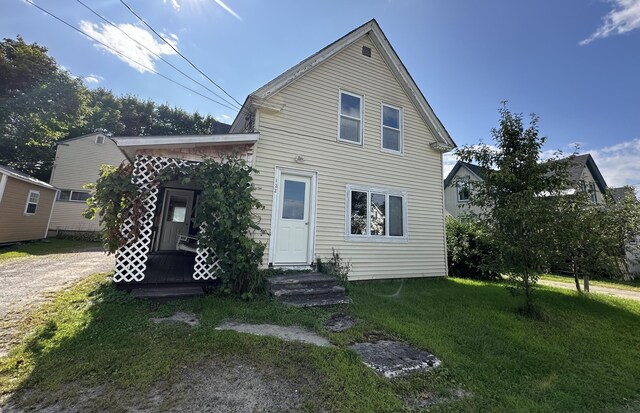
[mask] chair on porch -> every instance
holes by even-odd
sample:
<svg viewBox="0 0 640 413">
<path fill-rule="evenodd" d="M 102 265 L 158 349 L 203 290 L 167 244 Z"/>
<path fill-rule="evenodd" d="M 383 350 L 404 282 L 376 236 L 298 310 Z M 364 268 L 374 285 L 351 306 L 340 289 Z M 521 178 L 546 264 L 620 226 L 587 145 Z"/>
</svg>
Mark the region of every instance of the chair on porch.
<svg viewBox="0 0 640 413">
<path fill-rule="evenodd" d="M 176 247 L 177 250 L 185 251 L 195 253 L 197 252 L 197 237 L 188 235 L 178 235 Z"/>
</svg>

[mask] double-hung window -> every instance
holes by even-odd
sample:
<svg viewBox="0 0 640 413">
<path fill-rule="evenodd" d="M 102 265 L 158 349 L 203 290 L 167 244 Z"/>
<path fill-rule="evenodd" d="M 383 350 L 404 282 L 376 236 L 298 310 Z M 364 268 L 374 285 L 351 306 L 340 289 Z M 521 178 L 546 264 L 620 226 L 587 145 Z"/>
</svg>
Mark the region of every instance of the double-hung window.
<svg viewBox="0 0 640 413">
<path fill-rule="evenodd" d="M 593 203 L 597 203 L 597 199 L 596 184 L 593 182 L 589 182 L 589 188 L 588 190 L 590 194 L 591 200 Z"/>
<path fill-rule="evenodd" d="M 358 144 L 362 144 L 362 134 L 363 100 L 362 96 L 355 95 L 341 90 L 339 100 L 339 131 L 338 140 Z"/>
<path fill-rule="evenodd" d="M 347 239 L 354 240 L 380 241 L 407 240 L 407 197 L 406 192 L 385 189 L 354 186 L 348 185 L 347 190 Z"/>
<path fill-rule="evenodd" d="M 90 193 L 88 191 L 66 190 L 59 190 L 57 200 L 62 201 L 70 201 L 85 202 L 90 197 Z"/>
<path fill-rule="evenodd" d="M 39 201 L 40 193 L 37 191 L 31 190 L 28 195 L 27 202 L 26 204 L 24 213 L 27 215 L 34 215 L 36 212 Z"/>
<path fill-rule="evenodd" d="M 382 110 L 381 123 L 382 121 L 381 142 L 382 150 L 384 151 L 396 153 L 402 153 L 402 113 L 401 109 L 386 104 L 382 104 Z"/>
<path fill-rule="evenodd" d="M 457 191 L 457 198 L 458 202 L 468 202 L 470 198 L 470 186 L 471 186 L 470 182 L 469 177 L 464 177 L 458 179 L 456 183 Z"/>
</svg>

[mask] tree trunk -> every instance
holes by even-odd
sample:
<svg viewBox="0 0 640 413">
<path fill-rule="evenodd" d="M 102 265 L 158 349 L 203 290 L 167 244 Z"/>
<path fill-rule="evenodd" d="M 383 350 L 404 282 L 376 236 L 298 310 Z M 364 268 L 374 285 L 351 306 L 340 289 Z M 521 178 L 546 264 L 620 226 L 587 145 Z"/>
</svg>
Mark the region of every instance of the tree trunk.
<svg viewBox="0 0 640 413">
<path fill-rule="evenodd" d="M 576 262 L 572 262 L 572 270 L 574 277 L 575 285 L 578 292 L 582 292 L 581 291 L 580 283 L 577 270 L 575 263 Z"/>
<path fill-rule="evenodd" d="M 589 276 L 584 276 L 584 288 L 585 292 L 589 292 Z"/>
</svg>

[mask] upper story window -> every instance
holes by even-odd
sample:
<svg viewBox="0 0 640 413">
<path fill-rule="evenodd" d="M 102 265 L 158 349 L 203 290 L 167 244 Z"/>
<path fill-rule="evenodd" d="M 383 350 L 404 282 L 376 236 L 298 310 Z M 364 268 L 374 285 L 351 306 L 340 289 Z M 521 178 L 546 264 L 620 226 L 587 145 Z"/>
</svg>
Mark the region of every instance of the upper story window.
<svg viewBox="0 0 640 413">
<path fill-rule="evenodd" d="M 596 186 L 594 182 L 590 182 L 589 185 L 589 192 L 591 197 L 591 201 L 594 203 L 597 203 L 597 197 Z"/>
<path fill-rule="evenodd" d="M 348 142 L 359 144 L 362 144 L 362 131 L 363 97 L 342 91 L 340 92 L 339 113 L 339 133 L 338 140 Z"/>
<path fill-rule="evenodd" d="M 104 138 L 106 138 L 102 135 L 97 135 L 95 139 L 95 143 L 100 145 L 104 143 Z"/>
<path fill-rule="evenodd" d="M 382 150 L 397 153 L 402 153 L 402 113 L 401 109 L 386 104 L 382 104 L 382 144 Z"/>
<path fill-rule="evenodd" d="M 28 195 L 27 202 L 26 204 L 24 213 L 27 215 L 34 215 L 36 212 L 39 201 L 40 194 L 39 191 L 30 190 Z"/>
<path fill-rule="evenodd" d="M 347 238 L 352 240 L 375 241 L 386 241 L 399 240 L 407 241 L 407 222 L 406 193 L 385 189 L 354 186 L 348 185 L 347 190 Z"/>
<path fill-rule="evenodd" d="M 470 198 L 470 189 L 471 184 L 469 178 L 470 177 L 464 177 L 457 180 L 456 184 L 457 192 L 457 198 L 458 202 L 468 202 Z"/>
</svg>

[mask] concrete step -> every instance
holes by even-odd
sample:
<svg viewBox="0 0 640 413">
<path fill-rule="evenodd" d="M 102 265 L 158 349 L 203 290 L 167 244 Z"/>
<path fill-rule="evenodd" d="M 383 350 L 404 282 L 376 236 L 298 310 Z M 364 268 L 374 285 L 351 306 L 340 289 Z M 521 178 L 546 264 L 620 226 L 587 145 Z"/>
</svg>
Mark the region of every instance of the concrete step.
<svg viewBox="0 0 640 413">
<path fill-rule="evenodd" d="M 335 283 L 336 281 L 335 277 L 319 273 L 304 273 L 280 275 L 267 278 L 267 283 L 272 287 L 300 284 L 312 284 L 331 283 Z"/>
<path fill-rule="evenodd" d="M 280 297 L 280 300 L 287 305 L 297 307 L 308 307 L 325 306 L 343 304 L 351 304 L 351 299 L 343 293 L 330 293 L 328 294 L 304 295 Z"/>
<path fill-rule="evenodd" d="M 183 287 L 162 287 L 142 288 L 138 288 L 131 291 L 130 296 L 138 298 L 175 298 L 199 296 L 204 295 L 203 287 L 193 286 L 187 286 Z"/>
<path fill-rule="evenodd" d="M 287 287 L 280 286 L 276 289 L 272 289 L 271 292 L 275 297 L 295 296 L 308 295 L 316 295 L 338 293 L 345 293 L 345 288 L 335 284 L 326 286 L 324 282 L 322 285 L 316 284 L 295 284 L 292 286 L 285 286 Z"/>
</svg>

